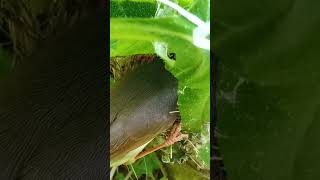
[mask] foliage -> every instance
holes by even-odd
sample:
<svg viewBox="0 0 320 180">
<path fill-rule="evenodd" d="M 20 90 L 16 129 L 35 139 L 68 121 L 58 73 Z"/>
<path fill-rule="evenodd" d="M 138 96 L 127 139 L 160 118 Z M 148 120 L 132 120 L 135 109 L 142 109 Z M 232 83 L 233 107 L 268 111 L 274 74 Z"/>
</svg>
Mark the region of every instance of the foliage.
<svg viewBox="0 0 320 180">
<path fill-rule="evenodd" d="M 118 56 L 125 56 L 137 54 L 145 54 L 156 53 L 164 59 L 167 69 L 178 79 L 179 85 L 179 93 L 178 102 L 179 108 L 182 118 L 183 129 L 195 133 L 202 135 L 201 141 L 199 144 L 200 157 L 205 164 L 209 169 L 209 139 L 208 126 L 210 119 L 210 66 L 209 51 L 201 49 L 193 45 L 192 40 L 192 31 L 196 26 L 181 16 L 174 10 L 162 4 L 159 5 L 157 1 L 149 0 L 128 0 L 126 1 L 114 0 L 110 2 L 111 19 L 110 26 L 110 33 L 111 40 L 110 45 L 111 57 Z M 176 2 L 197 16 L 205 22 L 210 21 L 209 5 L 210 1 L 206 0 L 181 0 Z M 167 53 L 176 53 L 176 61 L 168 60 Z"/>
<path fill-rule="evenodd" d="M 214 51 L 219 62 L 218 103 L 219 130 L 222 134 L 219 139 L 220 149 L 224 159 L 224 163 L 229 179 L 246 180 L 288 180 L 299 179 L 308 180 L 320 178 L 320 164 L 318 160 L 320 155 L 320 148 L 318 140 L 320 129 L 319 87 L 320 71 L 319 51 L 317 45 L 320 39 L 317 35 L 320 27 L 320 21 L 318 7 L 320 5 L 318 1 L 287 0 L 283 1 L 255 1 L 251 0 L 237 1 L 230 1 L 217 1 L 214 5 Z"/>
</svg>

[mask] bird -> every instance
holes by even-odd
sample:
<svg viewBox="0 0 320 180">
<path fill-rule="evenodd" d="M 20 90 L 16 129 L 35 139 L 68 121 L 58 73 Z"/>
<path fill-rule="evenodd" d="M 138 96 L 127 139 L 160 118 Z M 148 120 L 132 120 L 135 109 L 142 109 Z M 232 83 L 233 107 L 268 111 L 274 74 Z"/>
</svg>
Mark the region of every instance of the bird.
<svg viewBox="0 0 320 180">
<path fill-rule="evenodd" d="M 124 77 L 119 80 L 115 84 L 110 90 L 110 167 L 116 167 L 123 164 L 129 164 L 146 155 L 161 148 L 171 145 L 178 141 L 185 139 L 187 135 L 180 132 L 181 128 L 181 124 L 179 121 L 179 114 L 177 110 L 178 86 L 178 81 L 170 72 L 166 70 L 163 61 L 158 58 L 142 65 L 141 65 L 131 72 L 125 73 Z M 172 127 L 171 132 L 165 143 L 143 152 L 142 151 L 157 135 Z"/>
<path fill-rule="evenodd" d="M 71 28 L 61 27 L 57 34 L 45 40 L 40 48 L 26 58 L 0 83 L 0 180 L 32 180 L 87 179 L 98 180 L 107 179 L 109 166 L 108 153 L 109 133 L 108 120 L 108 82 L 106 54 L 107 50 L 107 29 L 105 13 L 98 10 L 91 13 L 77 21 Z"/>
</svg>

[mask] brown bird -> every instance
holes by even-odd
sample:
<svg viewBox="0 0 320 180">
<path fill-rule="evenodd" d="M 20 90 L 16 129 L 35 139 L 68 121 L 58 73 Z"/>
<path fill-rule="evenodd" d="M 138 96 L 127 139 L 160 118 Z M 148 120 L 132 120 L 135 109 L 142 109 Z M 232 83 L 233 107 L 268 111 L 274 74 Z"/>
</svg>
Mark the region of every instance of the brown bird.
<svg viewBox="0 0 320 180">
<path fill-rule="evenodd" d="M 158 135 L 172 126 L 178 118 L 177 109 L 177 96 L 178 84 L 176 79 L 166 70 L 162 61 L 160 60 L 156 60 L 141 66 L 136 70 L 130 73 L 127 73 L 123 79 L 119 80 L 111 90 L 110 95 L 110 156 L 111 160 L 110 165 L 112 167 L 133 161 L 163 147 L 168 146 L 186 137 L 186 135 L 180 133 L 180 126 L 179 122 L 174 125 L 170 135 L 165 143 L 145 152 L 140 153 L 149 142 Z"/>
</svg>

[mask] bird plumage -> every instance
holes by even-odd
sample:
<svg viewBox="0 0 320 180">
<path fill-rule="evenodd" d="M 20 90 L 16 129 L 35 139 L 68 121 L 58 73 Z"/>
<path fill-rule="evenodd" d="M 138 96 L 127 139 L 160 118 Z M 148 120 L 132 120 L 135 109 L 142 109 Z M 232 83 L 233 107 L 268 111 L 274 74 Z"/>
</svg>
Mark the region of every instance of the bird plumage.
<svg viewBox="0 0 320 180">
<path fill-rule="evenodd" d="M 119 165 L 118 161 L 122 158 L 128 158 L 120 162 L 126 161 L 129 157 L 125 155 L 139 147 L 145 145 L 162 132 L 172 126 L 172 125 L 177 118 L 177 113 L 169 113 L 172 111 L 176 111 L 177 105 L 177 90 L 178 86 L 177 81 L 164 67 L 164 63 L 159 60 L 155 60 L 155 61 L 141 66 L 136 70 L 125 75 L 125 77 L 118 81 L 111 90 L 110 95 L 110 150 L 111 166 Z M 136 155 L 140 152 L 135 152 L 132 156 Z"/>
</svg>

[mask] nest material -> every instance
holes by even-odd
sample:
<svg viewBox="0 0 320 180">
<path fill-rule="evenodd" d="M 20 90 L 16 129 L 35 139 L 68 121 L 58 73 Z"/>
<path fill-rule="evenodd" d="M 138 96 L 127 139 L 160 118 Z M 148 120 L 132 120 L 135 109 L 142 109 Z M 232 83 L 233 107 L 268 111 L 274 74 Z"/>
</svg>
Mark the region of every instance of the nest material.
<svg viewBox="0 0 320 180">
<path fill-rule="evenodd" d="M 161 58 L 155 54 L 136 54 L 138 55 L 126 56 L 121 56 L 111 57 L 110 60 L 110 75 L 113 79 L 117 81 L 118 80 L 125 74 L 129 72 L 133 71 L 138 67 L 143 64 L 146 64 L 152 62 L 156 60 L 160 60 Z M 175 60 L 176 58 L 174 53 L 171 53 L 167 55 L 170 59 Z"/>
<path fill-rule="evenodd" d="M 139 55 L 134 55 L 126 57 L 124 56 L 119 56 L 110 58 L 110 74 L 113 79 L 117 81 L 118 80 L 125 74 L 134 70 L 141 65 L 144 64 L 151 62 L 160 58 L 155 54 L 137 54 Z"/>
</svg>

